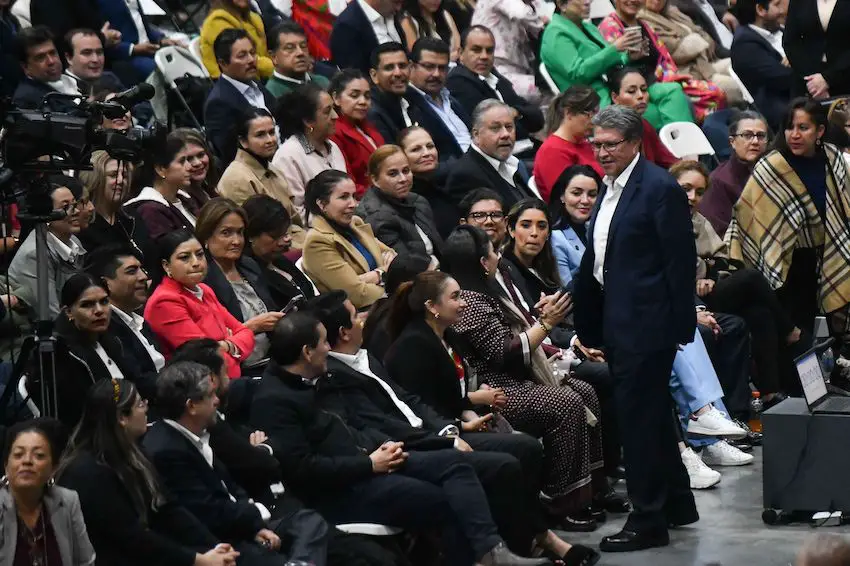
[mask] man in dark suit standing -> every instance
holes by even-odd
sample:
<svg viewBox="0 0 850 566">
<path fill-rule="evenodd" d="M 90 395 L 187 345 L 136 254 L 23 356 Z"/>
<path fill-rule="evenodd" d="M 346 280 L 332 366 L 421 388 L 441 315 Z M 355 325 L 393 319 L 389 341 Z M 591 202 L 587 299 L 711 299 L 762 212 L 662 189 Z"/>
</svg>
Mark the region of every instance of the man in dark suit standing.
<svg viewBox="0 0 850 566">
<path fill-rule="evenodd" d="M 243 29 L 230 28 L 221 32 L 215 40 L 213 47 L 217 62 L 221 71 L 221 76 L 209 94 L 204 107 L 204 118 L 208 136 L 219 156 L 227 163 L 233 160 L 236 154 L 237 137 L 234 128 L 239 116 L 252 107 L 264 108 L 274 114 L 275 110 L 275 99 L 258 81 L 256 48 L 252 40 Z"/>
<path fill-rule="evenodd" d="M 603 110 L 593 119 L 594 133 L 593 145 L 599 162 L 605 172 L 604 185 L 588 228 L 588 243 L 575 284 L 575 326 L 585 347 L 604 349 L 615 384 L 615 400 L 624 451 L 628 492 L 634 508 L 621 532 L 604 538 L 599 546 L 604 552 L 631 551 L 669 544 L 668 526 L 681 526 L 699 519 L 686 470 L 679 455 L 668 384 L 677 347 L 693 340 L 696 318 L 693 299 L 696 251 L 687 200 L 677 182 L 666 172 L 640 155 L 642 125 L 640 116 L 632 109 L 614 105 Z"/>
<path fill-rule="evenodd" d="M 515 111 L 507 104 L 491 98 L 478 104 L 473 113 L 472 144 L 465 154 L 452 168 L 447 181 L 446 190 L 458 204 L 470 190 L 487 187 L 496 191 L 502 198 L 505 208 L 509 210 L 518 201 L 534 195 L 527 185 L 529 175 L 525 165 L 512 154 L 516 139 L 514 120 Z"/>
<path fill-rule="evenodd" d="M 402 0 L 352 0 L 336 19 L 330 37 L 331 58 L 339 68 L 351 68 L 358 69 L 365 73 L 369 72 L 371 55 L 375 48 L 384 43 L 389 42 L 405 43 L 404 33 L 396 18 L 402 7 Z"/>
</svg>

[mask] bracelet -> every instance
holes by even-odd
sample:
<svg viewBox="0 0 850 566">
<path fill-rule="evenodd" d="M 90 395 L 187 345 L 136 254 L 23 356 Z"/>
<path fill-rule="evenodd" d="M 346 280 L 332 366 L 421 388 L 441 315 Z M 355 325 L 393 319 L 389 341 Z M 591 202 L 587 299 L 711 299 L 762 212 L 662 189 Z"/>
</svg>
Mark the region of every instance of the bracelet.
<svg viewBox="0 0 850 566">
<path fill-rule="evenodd" d="M 552 326 L 547 323 L 542 319 L 541 318 L 538 322 L 538 323 L 543 329 L 546 333 L 546 334 L 550 334 L 553 328 Z"/>
</svg>

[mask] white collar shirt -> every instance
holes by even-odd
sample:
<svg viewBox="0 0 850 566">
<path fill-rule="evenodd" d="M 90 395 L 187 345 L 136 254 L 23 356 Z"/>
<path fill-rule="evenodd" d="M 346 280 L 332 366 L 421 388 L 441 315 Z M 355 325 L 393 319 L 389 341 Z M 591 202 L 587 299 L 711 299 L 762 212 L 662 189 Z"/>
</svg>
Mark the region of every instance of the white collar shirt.
<svg viewBox="0 0 850 566">
<path fill-rule="evenodd" d="M 222 73 L 221 77 L 234 86 L 253 107 L 268 109 L 265 102 L 265 99 L 261 90 L 254 82 L 248 83 L 243 82 L 230 77 Z"/>
<path fill-rule="evenodd" d="M 145 321 L 143 317 L 134 312 L 126 313 L 112 304 L 112 311 L 117 316 L 126 324 L 143 346 L 147 352 L 158 373 L 165 366 L 165 358 L 147 339 L 141 332 Z"/>
<path fill-rule="evenodd" d="M 713 26 L 719 38 L 721 43 L 726 49 L 730 48 L 734 37 L 732 33 L 718 18 L 713 6 L 706 0 L 697 0 L 698 6 L 701 10 L 708 18 Z"/>
<path fill-rule="evenodd" d="M 499 80 L 497 76 L 490 72 L 487 76 L 478 75 L 479 79 L 487 84 L 497 97 L 499 101 L 504 102 L 504 99 L 502 95 L 498 90 L 497 87 Z"/>
<path fill-rule="evenodd" d="M 357 1 L 370 23 L 379 45 L 388 42 L 396 42 L 401 43 L 401 39 L 393 19 L 384 16 L 363 0 L 357 0 Z"/>
<path fill-rule="evenodd" d="M 70 263 L 76 263 L 77 259 L 86 253 L 86 251 L 81 245 L 75 236 L 72 235 L 70 241 L 70 246 L 67 245 L 60 239 L 52 233 L 48 231 L 48 246 L 56 252 L 63 261 Z"/>
<path fill-rule="evenodd" d="M 292 83 L 296 85 L 302 85 L 308 83 L 312 81 L 312 77 L 309 73 L 305 73 L 303 80 L 298 79 L 284 75 L 275 70 L 273 72 L 273 76 L 278 79 L 287 82 Z"/>
<path fill-rule="evenodd" d="M 786 55 L 784 48 L 782 44 L 783 38 L 783 29 L 780 29 L 775 32 L 771 32 L 754 24 L 750 24 L 749 27 L 765 39 L 780 55 L 784 59 Z"/>
<path fill-rule="evenodd" d="M 610 231 L 611 223 L 621 197 L 630 177 L 640 158 L 639 152 L 631 162 L 614 181 L 607 176 L 603 180 L 606 190 L 594 221 L 593 234 L 593 244 L 594 254 L 593 275 L 600 284 L 604 286 L 604 265 Z"/>
<path fill-rule="evenodd" d="M 512 155 L 504 162 L 497 159 L 485 153 L 476 145 L 472 144 L 471 148 L 484 157 L 487 161 L 499 174 L 502 178 L 512 186 L 516 187 L 516 182 L 514 177 L 518 170 L 519 166 L 519 162 L 518 158 Z"/>
</svg>

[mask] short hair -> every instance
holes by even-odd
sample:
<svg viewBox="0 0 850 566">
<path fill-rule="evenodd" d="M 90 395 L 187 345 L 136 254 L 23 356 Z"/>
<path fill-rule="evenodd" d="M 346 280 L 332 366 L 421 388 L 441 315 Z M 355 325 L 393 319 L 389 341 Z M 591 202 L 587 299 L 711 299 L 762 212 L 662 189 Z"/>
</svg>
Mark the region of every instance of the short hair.
<svg viewBox="0 0 850 566">
<path fill-rule="evenodd" d="M 291 216 L 283 204 L 278 200 L 268 195 L 258 194 L 250 197 L 243 202 L 242 207 L 248 220 L 245 229 L 245 237 L 249 239 L 265 234 L 278 237 L 285 233 L 291 225 Z"/>
<path fill-rule="evenodd" d="M 289 34 L 298 35 L 306 38 L 306 34 L 303 28 L 297 23 L 291 20 L 283 20 L 282 22 L 271 29 L 268 35 L 268 47 L 270 52 L 273 52 L 280 48 L 280 34 Z"/>
<path fill-rule="evenodd" d="M 450 56 L 450 49 L 448 44 L 441 39 L 430 37 L 420 37 L 414 44 L 410 53 L 410 58 L 413 62 L 418 63 L 421 61 L 422 51 L 428 51 L 433 52 L 441 55 Z"/>
<path fill-rule="evenodd" d="M 117 270 L 123 262 L 123 258 L 133 257 L 141 262 L 142 259 L 138 251 L 129 245 L 120 243 L 111 243 L 96 248 L 85 255 L 85 271 L 94 277 L 100 279 L 112 279 L 116 277 Z"/>
<path fill-rule="evenodd" d="M 157 394 L 157 408 L 163 418 L 177 420 L 186 412 L 186 405 L 189 400 L 198 401 L 205 398 L 214 391 L 210 379 L 211 370 L 202 364 L 188 361 L 182 361 L 167 365 L 158 375 L 156 384 Z"/>
<path fill-rule="evenodd" d="M 643 129 L 642 118 L 634 109 L 620 105 L 612 105 L 603 109 L 593 117 L 592 124 L 596 127 L 615 130 L 621 133 L 626 140 L 640 140 L 642 137 Z"/>
<path fill-rule="evenodd" d="M 220 374 L 226 367 L 226 362 L 220 351 L 220 343 L 214 339 L 205 337 L 189 340 L 177 347 L 169 363 L 174 364 L 182 362 L 193 362 L 205 366 L 213 373 Z"/>
<path fill-rule="evenodd" d="M 472 129 L 476 129 L 480 127 L 484 114 L 496 108 L 504 109 L 510 111 L 511 107 L 498 99 L 492 98 L 488 98 L 478 103 L 473 110 L 471 118 L 472 120 Z"/>
<path fill-rule="evenodd" d="M 336 346 L 339 340 L 340 334 L 340 328 L 352 329 L 352 325 L 351 316 L 349 311 L 345 306 L 345 302 L 348 298 L 347 292 L 341 290 L 336 290 L 322 294 L 309 300 L 306 308 L 310 312 L 324 325 L 327 333 L 327 340 L 332 348 Z"/>
<path fill-rule="evenodd" d="M 385 161 L 390 157 L 399 153 L 405 156 L 403 149 L 397 145 L 385 144 L 385 145 L 378 147 L 371 155 L 368 162 L 368 174 L 373 177 L 378 177 Z"/>
<path fill-rule="evenodd" d="M 378 70 L 380 63 L 380 58 L 383 54 L 400 52 L 405 54 L 407 57 L 407 52 L 404 46 L 398 42 L 386 42 L 377 46 L 370 54 L 370 68 L 373 69 Z"/>
<path fill-rule="evenodd" d="M 698 161 L 690 160 L 681 160 L 670 167 L 669 171 L 670 175 L 677 179 L 683 174 L 689 172 L 695 172 L 700 174 L 704 178 L 706 185 L 706 190 L 708 189 L 710 182 L 710 175 L 708 169 L 703 164 Z"/>
<path fill-rule="evenodd" d="M 29 50 L 33 48 L 48 42 L 53 42 L 55 47 L 55 36 L 47 26 L 41 25 L 20 29 L 15 38 L 15 43 L 17 56 L 20 63 L 25 64 L 28 62 Z"/>
<path fill-rule="evenodd" d="M 469 35 L 474 32 L 480 32 L 487 33 L 493 40 L 495 45 L 496 38 L 494 34 L 490 28 L 479 24 L 475 24 L 477 25 L 472 25 L 463 31 L 460 37 L 460 45 L 461 49 L 465 49 L 468 38 Z"/>
<path fill-rule="evenodd" d="M 253 40 L 245 30 L 240 28 L 228 28 L 220 32 L 215 39 L 213 45 L 213 51 L 217 61 L 222 61 L 226 63 L 230 62 L 232 51 L 232 46 L 238 41 L 246 38 L 250 39 L 253 45 Z"/>
<path fill-rule="evenodd" d="M 469 216 L 472 208 L 478 202 L 486 200 L 497 201 L 504 211 L 504 200 L 498 193 L 491 189 L 487 188 L 478 188 L 468 192 L 459 203 L 458 207 L 461 219 Z"/>
<path fill-rule="evenodd" d="M 299 86 L 281 96 L 278 100 L 276 117 L 283 139 L 295 134 L 304 134 L 306 127 L 304 122 L 314 120 L 318 111 L 319 100 L 321 93 L 326 91 L 314 82 L 310 82 Z"/>
<path fill-rule="evenodd" d="M 767 128 L 767 121 L 765 117 L 757 111 L 751 110 L 745 110 L 737 112 L 733 115 L 729 123 L 729 136 L 732 136 L 738 133 L 738 127 L 741 121 L 746 120 L 757 120 L 762 122 Z"/>
<path fill-rule="evenodd" d="M 572 85 L 555 97 L 548 107 L 546 115 L 546 132 L 550 134 L 559 128 L 564 118 L 567 113 L 574 115 L 584 112 L 593 112 L 600 106 L 600 97 L 593 88 L 583 85 Z"/>
<path fill-rule="evenodd" d="M 66 55 L 74 55 L 73 39 L 78 35 L 89 36 L 95 36 L 101 41 L 101 45 L 105 47 L 105 39 L 101 33 L 92 29 L 86 28 L 73 28 L 64 35 L 63 42 Z"/>
<path fill-rule="evenodd" d="M 242 220 L 244 225 L 247 225 L 247 216 L 244 210 L 232 200 L 224 197 L 215 197 L 206 202 L 201 209 L 196 222 L 195 229 L 195 235 L 201 244 L 205 245 L 216 229 L 225 218 L 231 214 L 237 214 Z"/>
<path fill-rule="evenodd" d="M 281 366 L 294 364 L 301 358 L 303 347 L 315 348 L 318 344 L 320 337 L 319 328 L 320 322 L 313 314 L 302 310 L 289 313 L 278 321 L 273 330 L 270 339 L 269 356 L 272 361 Z"/>
<path fill-rule="evenodd" d="M 739 0 L 735 5 L 732 11 L 739 21 L 741 25 L 749 25 L 755 23 L 757 15 L 756 7 L 760 6 L 766 10 L 770 8 L 769 7 L 771 0 Z"/>
</svg>

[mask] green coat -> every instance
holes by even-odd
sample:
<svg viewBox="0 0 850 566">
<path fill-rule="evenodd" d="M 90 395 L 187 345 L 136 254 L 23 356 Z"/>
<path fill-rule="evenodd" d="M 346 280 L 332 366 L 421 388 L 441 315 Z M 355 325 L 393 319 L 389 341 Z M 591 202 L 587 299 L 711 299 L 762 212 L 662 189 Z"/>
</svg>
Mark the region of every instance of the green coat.
<svg viewBox="0 0 850 566">
<path fill-rule="evenodd" d="M 282 80 L 273 75 L 265 84 L 267 90 L 276 98 L 278 98 L 284 94 L 292 90 L 298 86 L 296 83 Z M 320 87 L 324 89 L 328 87 L 329 81 L 326 77 L 316 74 L 309 74 L 312 83 L 313 81 Z"/>
</svg>

